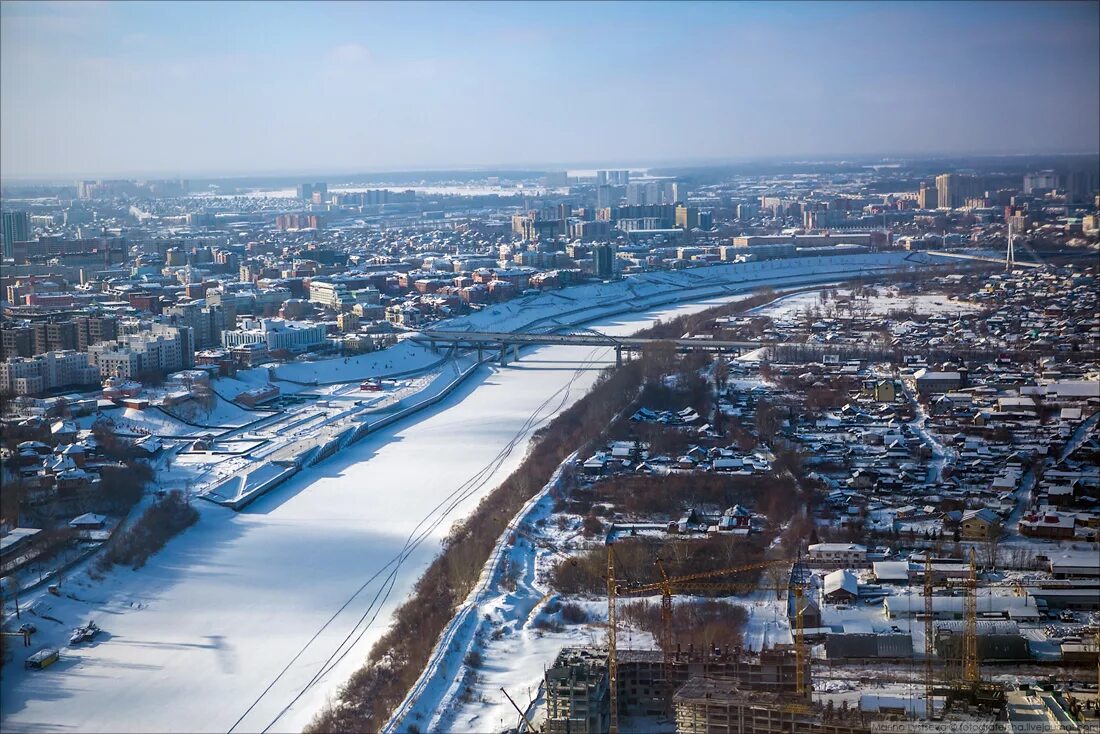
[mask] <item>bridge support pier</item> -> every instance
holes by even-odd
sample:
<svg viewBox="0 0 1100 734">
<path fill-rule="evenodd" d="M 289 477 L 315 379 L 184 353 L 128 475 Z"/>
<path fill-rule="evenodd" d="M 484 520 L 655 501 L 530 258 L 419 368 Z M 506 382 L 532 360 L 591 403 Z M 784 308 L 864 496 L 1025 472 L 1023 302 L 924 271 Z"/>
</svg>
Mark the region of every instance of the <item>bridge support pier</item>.
<svg viewBox="0 0 1100 734">
<path fill-rule="evenodd" d="M 518 343 L 512 343 L 512 351 L 513 361 L 519 361 L 519 347 Z"/>
<path fill-rule="evenodd" d="M 616 360 L 616 367 L 622 367 L 623 361 L 623 351 L 621 346 L 615 346 Z"/>
<path fill-rule="evenodd" d="M 477 348 L 477 361 L 480 363 L 483 359 L 483 346 L 479 343 L 476 348 Z"/>
<path fill-rule="evenodd" d="M 502 367 L 507 365 L 507 344 L 502 343 L 500 347 L 499 359 L 499 363 Z"/>
</svg>

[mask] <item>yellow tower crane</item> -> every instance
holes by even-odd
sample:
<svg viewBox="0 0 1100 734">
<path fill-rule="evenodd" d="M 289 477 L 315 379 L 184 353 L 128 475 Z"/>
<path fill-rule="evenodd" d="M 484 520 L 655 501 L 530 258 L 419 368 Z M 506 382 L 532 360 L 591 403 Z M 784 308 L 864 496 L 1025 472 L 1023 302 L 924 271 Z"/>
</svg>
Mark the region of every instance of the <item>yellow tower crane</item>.
<svg viewBox="0 0 1100 734">
<path fill-rule="evenodd" d="M 617 732 L 618 724 L 617 695 L 617 652 L 616 648 L 617 630 L 617 597 L 621 595 L 636 595 L 654 592 L 661 592 L 662 629 L 659 637 L 664 653 L 663 665 L 666 684 L 671 687 L 672 675 L 672 594 L 689 587 L 694 589 L 765 588 L 781 591 L 793 585 L 796 601 L 795 606 L 796 622 L 794 634 L 796 661 L 796 691 L 800 697 L 807 697 L 809 686 L 805 675 L 806 655 L 802 622 L 804 607 L 802 586 L 797 584 L 778 586 L 757 580 L 729 583 L 706 584 L 707 580 L 796 563 L 796 559 L 781 559 L 672 577 L 668 575 L 660 558 L 655 561 L 661 575 L 661 581 L 620 588 L 614 579 L 614 567 L 613 554 L 609 545 L 607 570 L 608 580 L 608 663 L 611 712 L 611 733 Z"/>
<path fill-rule="evenodd" d="M 926 554 L 924 579 L 925 649 L 925 687 L 926 719 L 931 722 L 934 718 L 934 680 L 933 663 L 935 651 L 934 642 L 933 578 L 932 564 L 930 554 Z"/>
<path fill-rule="evenodd" d="M 965 631 L 964 638 L 965 648 L 964 655 L 963 678 L 966 684 L 976 686 L 981 683 L 978 653 L 977 624 L 977 591 L 976 552 L 972 546 L 969 556 L 969 570 L 966 589 L 965 602 Z"/>
<path fill-rule="evenodd" d="M 617 683 L 617 642 L 616 594 L 617 590 L 615 575 L 613 547 L 609 542 L 607 560 L 607 583 L 608 605 L 607 634 L 608 659 L 607 663 L 609 684 L 610 719 L 609 728 L 609 734 L 618 734 L 618 706 Z"/>
</svg>

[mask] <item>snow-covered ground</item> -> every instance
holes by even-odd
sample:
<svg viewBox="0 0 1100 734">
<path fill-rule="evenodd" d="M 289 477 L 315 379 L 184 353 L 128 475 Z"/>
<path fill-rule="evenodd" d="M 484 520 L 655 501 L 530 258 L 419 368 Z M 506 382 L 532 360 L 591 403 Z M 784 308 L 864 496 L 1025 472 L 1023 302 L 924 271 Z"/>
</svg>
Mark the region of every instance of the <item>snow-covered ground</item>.
<svg viewBox="0 0 1100 734">
<path fill-rule="evenodd" d="M 34 646 L 63 646 L 62 662 L 42 672 L 25 672 L 15 660 L 1 680 L 4 728 L 31 731 L 74 729 L 93 731 L 221 731 L 298 730 L 363 660 L 393 611 L 428 564 L 449 527 L 517 465 L 533 430 L 584 393 L 611 356 L 603 349 L 555 346 L 526 351 L 520 362 L 506 368 L 485 368 L 439 405 L 407 421 L 371 435 L 317 467 L 299 475 L 238 514 L 200 502 L 201 519 L 137 571 L 117 570 L 100 583 L 73 577 L 65 584 L 84 601 L 55 600 L 53 613 L 63 624 L 40 621 Z M 702 309 L 711 302 L 608 320 L 598 327 L 612 334 L 629 334 L 661 318 Z M 107 632 L 104 641 L 78 651 L 64 647 L 68 629 L 91 617 Z M 175 464 L 202 458 L 180 455 Z"/>
<path fill-rule="evenodd" d="M 926 480 L 930 485 L 941 481 L 946 467 L 954 463 L 956 451 L 949 450 L 939 441 L 933 432 L 928 430 L 928 417 L 927 412 L 917 396 L 915 385 L 911 379 L 904 379 L 902 383 L 903 390 L 914 409 L 914 418 L 909 424 L 910 428 L 919 436 L 921 440 L 932 451 L 932 458 L 929 464 Z"/>
<path fill-rule="evenodd" d="M 593 644 L 603 641 L 604 631 L 599 622 L 606 619 L 604 600 L 581 602 L 591 623 L 576 625 L 562 624 L 560 604 L 548 586 L 548 573 L 558 558 L 543 546 L 536 545 L 530 538 L 547 534 L 535 525 L 549 517 L 554 503 L 549 491 L 558 481 L 557 473 L 540 493 L 530 500 L 510 524 L 520 532 L 506 534 L 499 541 L 477 585 L 441 637 L 429 665 L 403 705 L 398 710 L 389 731 L 415 725 L 426 731 L 494 731 L 518 715 L 500 692 L 502 686 L 525 704 L 536 698 L 546 667 L 553 661 L 562 646 Z M 562 545 L 563 534 L 551 531 L 551 537 Z M 471 664 L 475 655 L 481 662 Z"/>
<path fill-rule="evenodd" d="M 609 355 L 605 349 L 557 346 L 526 351 L 522 360 L 506 368 L 484 368 L 441 403 L 412 418 L 376 432 L 313 469 L 303 472 L 238 514 L 200 502 L 201 519 L 137 571 L 116 570 L 97 583 L 76 572 L 64 584 L 78 599 L 48 597 L 56 623 L 41 619 L 34 647 L 62 646 L 62 662 L 40 672 L 24 671 L 16 659 L 0 681 L 3 729 L 26 731 L 80 730 L 85 731 L 297 731 L 356 668 L 438 548 L 449 527 L 516 466 L 533 431 L 584 393 Z M 690 286 L 696 294 L 744 291 L 764 278 L 781 287 L 821 276 L 822 263 L 803 262 L 706 268 L 680 273 L 656 273 L 617 286 L 636 296 L 627 306 L 673 298 L 672 287 Z M 605 319 L 592 325 L 610 335 L 628 335 L 658 319 L 696 311 L 723 299 Z M 198 471 L 232 473 L 234 460 L 210 466 L 208 456 L 181 454 L 157 481 L 172 485 Z M 535 315 L 533 305 L 513 302 L 481 312 L 479 326 L 528 323 Z M 64 646 L 69 628 L 93 618 L 105 631 L 102 641 L 76 651 Z M 863 265 L 899 265 L 901 255 L 872 258 L 835 258 L 823 266 L 852 274 Z M 584 287 L 555 293 L 553 299 L 585 298 Z M 332 377 L 321 362 L 313 378 Z M 625 307 L 622 293 L 607 309 Z M 360 379 L 344 374 L 325 382 Z M 545 320 L 565 312 L 556 306 Z"/>
<path fill-rule="evenodd" d="M 921 315 L 933 316 L 941 314 L 952 315 L 980 310 L 982 306 L 964 301 L 952 300 L 946 296 L 938 294 L 899 294 L 897 289 L 889 287 L 877 288 L 879 295 L 857 300 L 861 303 L 866 303 L 869 315 L 885 316 L 894 311 L 911 311 Z M 810 310 L 824 311 L 825 306 L 820 297 L 820 291 L 809 291 L 784 297 L 770 304 L 753 310 L 754 315 L 768 316 L 777 321 L 794 318 Z M 851 290 L 837 289 L 838 296 L 851 297 Z"/>
</svg>

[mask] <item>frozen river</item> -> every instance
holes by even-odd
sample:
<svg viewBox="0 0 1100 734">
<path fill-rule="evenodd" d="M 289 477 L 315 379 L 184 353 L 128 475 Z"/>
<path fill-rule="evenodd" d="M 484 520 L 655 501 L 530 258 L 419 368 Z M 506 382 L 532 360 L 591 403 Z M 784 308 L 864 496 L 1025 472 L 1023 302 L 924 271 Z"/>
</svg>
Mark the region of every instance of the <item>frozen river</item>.
<svg viewBox="0 0 1100 734">
<path fill-rule="evenodd" d="M 364 440 L 317 467 L 301 474 L 238 514 L 201 502 L 201 521 L 172 542 L 140 571 L 118 570 L 98 584 L 64 586 L 76 599 L 45 597 L 52 606 L 41 610 L 65 623 L 39 622 L 38 645 L 48 642 L 85 619 L 93 618 L 107 633 L 91 646 L 64 650 L 65 659 L 44 672 L 24 673 L 18 649 L 0 684 L 0 712 L 5 731 L 299 731 L 361 662 L 436 551 L 450 527 L 519 464 L 532 431 L 583 394 L 612 355 L 602 348 L 555 346 L 524 352 L 522 360 L 505 368 L 484 368 L 441 404 Z M 699 310 L 722 299 L 597 322 L 594 326 L 611 335 L 628 335 L 661 318 Z"/>
</svg>

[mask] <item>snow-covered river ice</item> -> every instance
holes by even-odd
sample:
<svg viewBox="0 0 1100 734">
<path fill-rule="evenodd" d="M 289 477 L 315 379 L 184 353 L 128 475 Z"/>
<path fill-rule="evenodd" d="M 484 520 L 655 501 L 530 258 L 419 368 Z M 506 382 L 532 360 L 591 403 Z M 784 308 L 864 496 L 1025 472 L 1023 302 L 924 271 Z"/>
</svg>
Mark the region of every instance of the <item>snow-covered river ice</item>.
<svg viewBox="0 0 1100 734">
<path fill-rule="evenodd" d="M 448 529 L 518 465 L 533 431 L 586 392 L 613 354 L 602 348 L 550 346 L 524 352 L 521 360 L 504 368 L 484 368 L 443 402 L 363 441 L 286 483 L 239 513 L 200 502 L 201 519 L 137 571 L 117 570 L 101 582 L 69 583 L 64 590 L 79 599 L 45 596 L 40 611 L 64 622 L 45 639 L 91 618 L 106 632 L 90 646 L 63 649 L 63 660 L 43 672 L 23 672 L 18 653 L 0 681 L 0 713 L 6 731 L 299 731 L 362 661 L 437 550 Z M 719 299 L 606 320 L 592 325 L 610 335 L 628 335 L 662 318 L 695 311 L 728 299 Z"/>
</svg>

